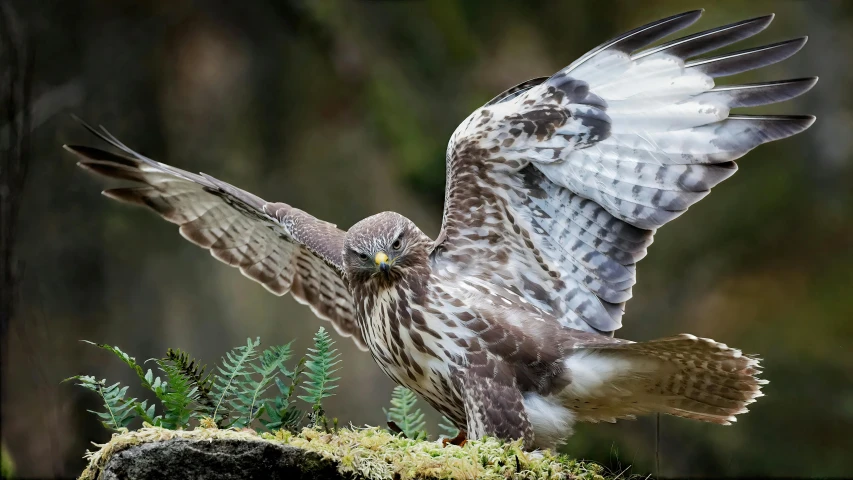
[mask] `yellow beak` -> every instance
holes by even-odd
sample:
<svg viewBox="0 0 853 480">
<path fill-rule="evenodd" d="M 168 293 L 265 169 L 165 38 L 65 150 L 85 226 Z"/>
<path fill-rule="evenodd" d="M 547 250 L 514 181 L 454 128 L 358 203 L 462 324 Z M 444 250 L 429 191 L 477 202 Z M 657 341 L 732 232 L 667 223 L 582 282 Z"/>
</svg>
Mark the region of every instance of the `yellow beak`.
<svg viewBox="0 0 853 480">
<path fill-rule="evenodd" d="M 375 261 L 376 265 L 381 266 L 382 264 L 386 264 L 389 262 L 389 258 L 386 253 L 382 252 L 378 252 L 375 257 Z"/>
</svg>

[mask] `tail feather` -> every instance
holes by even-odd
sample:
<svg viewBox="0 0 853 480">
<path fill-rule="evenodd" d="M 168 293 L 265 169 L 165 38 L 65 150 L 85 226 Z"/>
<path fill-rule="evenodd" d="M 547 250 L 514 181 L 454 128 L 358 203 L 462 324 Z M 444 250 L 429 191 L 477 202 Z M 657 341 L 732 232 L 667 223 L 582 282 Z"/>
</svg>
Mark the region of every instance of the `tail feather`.
<svg viewBox="0 0 853 480">
<path fill-rule="evenodd" d="M 685 334 L 641 343 L 592 344 L 579 347 L 566 359 L 566 366 L 572 382 L 561 394 L 565 406 L 575 412 L 579 421 L 598 422 L 633 417 L 640 414 L 661 413 L 713 423 L 727 425 L 736 421 L 736 416 L 747 411 L 747 406 L 763 395 L 760 388 L 768 382 L 757 377 L 761 370 L 759 359 L 715 341 Z"/>
</svg>

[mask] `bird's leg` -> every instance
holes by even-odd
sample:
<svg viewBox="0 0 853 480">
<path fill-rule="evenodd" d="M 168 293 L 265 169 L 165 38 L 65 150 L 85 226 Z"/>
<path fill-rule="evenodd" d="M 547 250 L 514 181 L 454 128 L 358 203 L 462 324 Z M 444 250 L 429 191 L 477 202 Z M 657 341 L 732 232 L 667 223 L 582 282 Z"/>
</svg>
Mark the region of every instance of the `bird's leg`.
<svg viewBox="0 0 853 480">
<path fill-rule="evenodd" d="M 463 447 L 467 442 L 467 433 L 463 430 L 459 429 L 457 436 L 453 438 L 442 438 L 442 444 L 444 448 L 449 444 L 458 446 Z"/>
<path fill-rule="evenodd" d="M 496 359 L 490 357 L 480 358 L 471 355 L 471 361 L 466 368 L 451 367 L 451 371 L 454 375 L 454 382 L 461 393 L 464 402 L 466 417 L 466 438 L 478 440 L 486 436 L 507 440 L 523 439 L 527 449 L 532 448 L 534 436 L 531 424 L 526 414 L 522 394 L 516 385 L 515 378 L 510 375 L 494 374 L 501 371 Z"/>
</svg>

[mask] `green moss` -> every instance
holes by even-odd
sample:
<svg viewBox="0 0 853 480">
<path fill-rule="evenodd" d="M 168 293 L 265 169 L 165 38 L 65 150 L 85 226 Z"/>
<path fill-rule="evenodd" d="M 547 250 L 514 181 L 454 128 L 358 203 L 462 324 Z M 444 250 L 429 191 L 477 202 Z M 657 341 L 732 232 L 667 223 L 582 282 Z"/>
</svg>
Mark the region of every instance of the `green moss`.
<svg viewBox="0 0 853 480">
<path fill-rule="evenodd" d="M 532 453 L 523 451 L 520 441 L 507 443 L 492 439 L 468 442 L 462 447 L 451 445 L 444 447 L 438 442 L 412 440 L 393 435 L 383 429 L 372 427 L 361 429 L 341 429 L 335 434 L 305 428 L 297 436 L 286 431 L 259 435 L 250 430 L 224 430 L 200 428 L 190 431 L 176 431 L 153 427 L 147 427 L 136 431 L 116 434 L 97 451 L 86 453 L 89 464 L 80 477 L 81 480 L 95 479 L 113 454 L 135 445 L 178 438 L 189 439 L 236 439 L 253 442 L 269 442 L 289 445 L 316 453 L 337 463 L 340 472 L 355 474 L 371 480 L 412 479 L 438 478 L 445 479 L 505 479 L 509 478 L 606 480 L 600 465 L 572 460 L 563 455 L 555 455 L 548 451 Z"/>
</svg>

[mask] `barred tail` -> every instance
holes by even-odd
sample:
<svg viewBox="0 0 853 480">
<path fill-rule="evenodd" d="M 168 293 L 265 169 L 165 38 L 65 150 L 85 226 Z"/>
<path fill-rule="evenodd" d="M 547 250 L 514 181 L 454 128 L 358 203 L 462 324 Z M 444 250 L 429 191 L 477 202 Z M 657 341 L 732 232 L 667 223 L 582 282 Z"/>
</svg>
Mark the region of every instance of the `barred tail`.
<svg viewBox="0 0 853 480">
<path fill-rule="evenodd" d="M 560 395 L 565 406 L 577 413 L 577 420 L 590 422 L 613 421 L 619 418 L 633 418 L 638 414 L 661 413 L 719 424 L 728 425 L 736 421 L 736 415 L 747 412 L 747 406 L 762 396 L 761 387 L 768 382 L 757 377 L 760 372 L 759 359 L 712 340 L 685 334 L 641 343 L 599 344 L 580 347 L 568 357 L 565 363 L 572 382 Z"/>
</svg>

